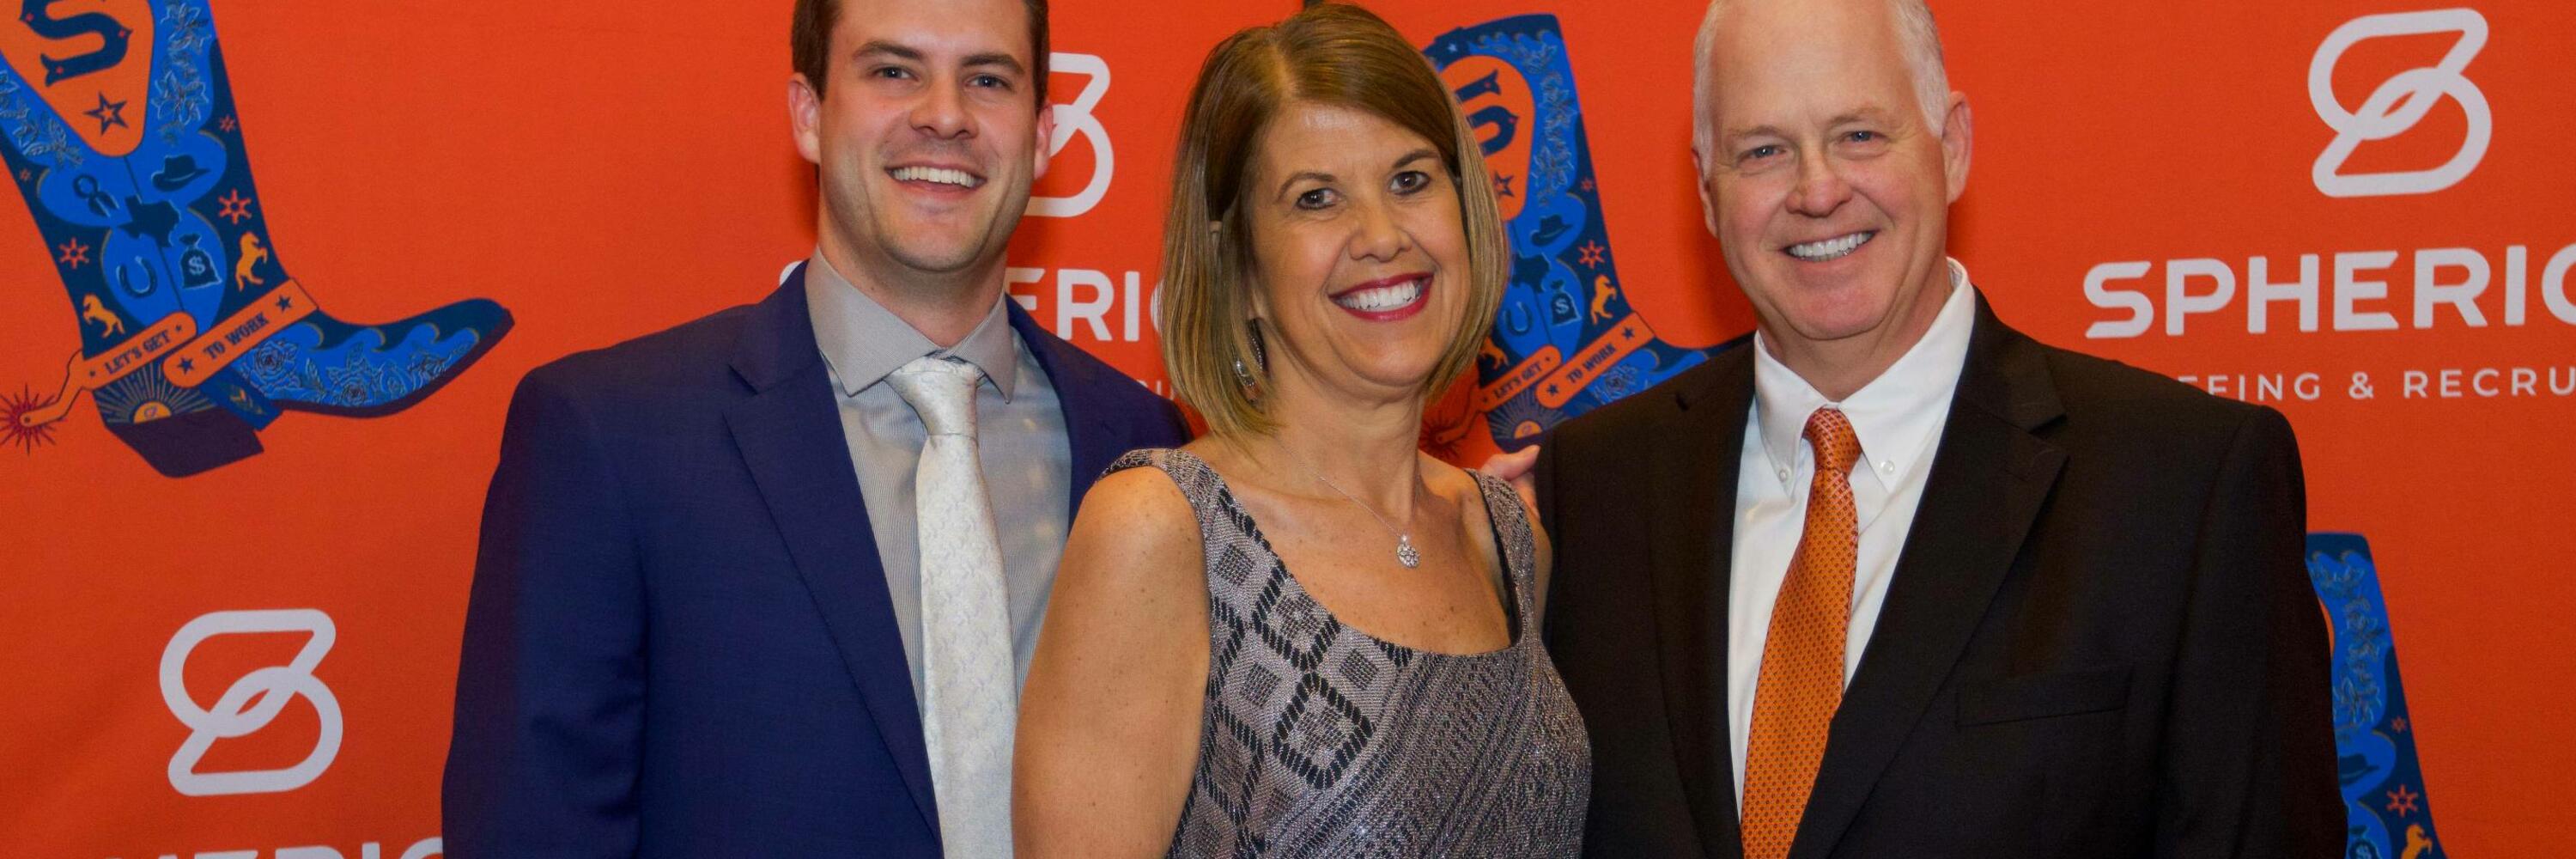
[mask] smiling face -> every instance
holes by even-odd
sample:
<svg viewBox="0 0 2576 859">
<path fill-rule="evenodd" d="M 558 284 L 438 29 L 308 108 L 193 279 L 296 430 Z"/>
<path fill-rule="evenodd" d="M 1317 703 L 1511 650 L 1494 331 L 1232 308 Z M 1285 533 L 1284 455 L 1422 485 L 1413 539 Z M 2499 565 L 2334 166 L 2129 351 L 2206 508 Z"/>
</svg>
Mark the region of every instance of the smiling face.
<svg viewBox="0 0 2576 859">
<path fill-rule="evenodd" d="M 851 274 L 883 282 L 995 280 L 1007 240 L 1026 207 L 1031 184 L 1043 170 L 1050 123 L 1035 105 L 1027 11 L 1021 0 L 844 0 L 830 39 L 829 78 L 818 93 L 800 74 L 790 86 L 790 108 L 800 152 L 819 167 L 821 211 L 818 232 L 827 258 L 862 269 Z"/>
<path fill-rule="evenodd" d="M 1471 286 L 1458 189 L 1432 142 L 1377 115 L 1350 108 L 1293 103 L 1276 115 L 1258 136 L 1238 206 L 1251 235 L 1255 312 L 1269 332 L 1268 369 L 1281 388 L 1306 386 L 1418 397 L 1463 323 Z"/>
<path fill-rule="evenodd" d="M 1946 294 L 1946 211 L 1965 185 L 1969 136 L 1966 102 L 1954 94 L 1933 112 L 1945 117 L 1943 129 L 1928 126 L 1888 3 L 1883 0 L 1739 0 L 1721 14 L 1706 74 L 1713 96 L 1707 151 L 1697 152 L 1705 216 L 1731 272 L 1757 311 L 1765 337 L 1785 356 L 1840 342 L 1860 343 L 1859 353 L 1890 362 L 1926 330 Z"/>
</svg>

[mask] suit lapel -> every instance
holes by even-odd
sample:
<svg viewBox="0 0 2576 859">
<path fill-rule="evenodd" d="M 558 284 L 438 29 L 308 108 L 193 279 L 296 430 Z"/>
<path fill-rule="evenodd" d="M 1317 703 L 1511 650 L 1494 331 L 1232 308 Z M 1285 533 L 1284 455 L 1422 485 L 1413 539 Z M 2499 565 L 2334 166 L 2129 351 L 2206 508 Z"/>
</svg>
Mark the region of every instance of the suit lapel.
<svg viewBox="0 0 2576 859">
<path fill-rule="evenodd" d="M 1067 430 L 1069 475 L 1066 514 L 1069 522 L 1087 489 L 1116 457 L 1126 452 L 1113 422 L 1115 417 L 1102 405 L 1110 400 L 1093 393 L 1098 384 L 1136 384 L 1123 376 L 1103 378 L 1082 355 L 1072 354 L 1078 348 L 1044 330 L 1014 302 L 1006 302 L 1009 321 L 1048 377 L 1050 385 L 1054 388 Z"/>
<path fill-rule="evenodd" d="M 1740 856 L 1726 700 L 1728 605 L 1734 503 L 1740 452 L 1753 388 L 1750 346 L 1740 346 L 1710 358 L 1706 384 L 1675 393 L 1667 438 L 1672 458 L 1655 470 L 1650 564 L 1663 682 L 1676 762 L 1706 855 L 1727 859 Z"/>
<path fill-rule="evenodd" d="M 811 328 L 800 266 L 775 293 L 755 307 L 732 364 L 756 394 L 726 410 L 726 422 L 799 572 L 926 824 L 936 831 L 936 814 L 919 714 L 871 526 L 842 431 L 835 398 Z"/>
<path fill-rule="evenodd" d="M 1824 858 L 1858 814 L 1871 789 L 1950 674 L 2015 559 L 2064 462 L 2064 453 L 2032 432 L 2063 415 L 2039 345 L 2000 323 L 1980 295 L 1971 345 L 1920 504 L 1864 657 L 1833 721 L 1827 749 L 1791 854 L 1794 859 Z"/>
</svg>

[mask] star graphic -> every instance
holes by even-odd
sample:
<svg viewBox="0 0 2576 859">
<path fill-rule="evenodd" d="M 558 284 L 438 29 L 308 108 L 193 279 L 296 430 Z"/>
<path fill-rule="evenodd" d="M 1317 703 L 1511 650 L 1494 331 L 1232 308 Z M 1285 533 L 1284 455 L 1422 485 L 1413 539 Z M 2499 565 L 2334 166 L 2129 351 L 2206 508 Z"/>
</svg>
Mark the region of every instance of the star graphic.
<svg viewBox="0 0 2576 859">
<path fill-rule="evenodd" d="M 280 311 L 286 311 L 292 308 L 293 304 L 293 300 L 291 296 L 281 296 L 276 303 L 276 308 Z"/>
<path fill-rule="evenodd" d="M 230 116 L 226 116 L 220 120 L 219 127 L 225 132 L 229 133 L 237 130 L 237 123 L 234 117 Z"/>
<path fill-rule="evenodd" d="M 250 198 L 242 197 L 237 190 L 232 190 L 217 201 L 222 204 L 219 216 L 236 225 L 242 220 L 250 217 Z"/>
<path fill-rule="evenodd" d="M 192 359 L 182 357 L 178 363 L 179 369 L 183 372 L 192 372 L 194 364 Z"/>
<path fill-rule="evenodd" d="M 20 181 L 25 182 L 29 182 L 33 181 L 34 177 L 31 170 L 21 169 L 18 174 Z"/>
<path fill-rule="evenodd" d="M 1516 196 L 1512 189 L 1512 182 L 1516 177 L 1506 175 L 1497 172 L 1491 175 L 1496 190 L 1495 192 L 1498 197 L 1512 197 Z"/>
<path fill-rule="evenodd" d="M 2408 785 L 2400 784 L 2397 790 L 2385 792 L 2389 799 L 2387 810 L 2403 816 L 2411 815 L 2418 808 L 2417 801 L 2421 795 L 2412 791 Z"/>
<path fill-rule="evenodd" d="M 74 237 L 59 249 L 60 253 L 59 262 L 77 268 L 87 263 L 89 259 L 88 254 L 89 248 L 82 244 L 78 239 Z"/>
<path fill-rule="evenodd" d="M 105 98 L 104 93 L 97 94 L 98 106 L 92 110 L 83 112 L 84 115 L 92 117 L 100 123 L 99 130 L 102 135 L 110 128 L 119 126 L 130 127 L 122 115 L 122 111 L 129 102 L 111 102 Z"/>
<path fill-rule="evenodd" d="M 1581 184 L 1584 191 L 1588 192 L 1592 192 L 1596 190 L 1596 184 L 1594 179 L 1587 177 Z"/>
<path fill-rule="evenodd" d="M 1546 387 L 1546 393 L 1552 396 L 1557 395 L 1561 389 L 1558 384 L 1551 382 Z"/>
<path fill-rule="evenodd" d="M 2409 723 L 2406 718 L 2401 716 L 2391 720 L 2390 725 L 2393 730 L 2402 733 L 2408 731 Z"/>
<path fill-rule="evenodd" d="M 1602 263 L 1607 248 L 1594 241 L 1588 241 L 1578 248 L 1579 254 L 1579 261 L 1588 268 L 1596 267 Z"/>
<path fill-rule="evenodd" d="M 1623 326 L 1620 332 L 1620 336 L 1624 339 L 1632 339 L 1636 337 L 1636 332 L 1633 326 Z"/>
</svg>

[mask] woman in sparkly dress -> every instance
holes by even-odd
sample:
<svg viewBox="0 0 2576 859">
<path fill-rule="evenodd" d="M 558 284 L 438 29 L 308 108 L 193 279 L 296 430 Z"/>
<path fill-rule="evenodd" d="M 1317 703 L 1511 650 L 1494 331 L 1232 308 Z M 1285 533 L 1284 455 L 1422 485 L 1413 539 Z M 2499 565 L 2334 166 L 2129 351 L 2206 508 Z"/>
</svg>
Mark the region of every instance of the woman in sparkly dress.
<svg viewBox="0 0 2576 859">
<path fill-rule="evenodd" d="M 1413 46 L 1370 12 L 1330 3 L 1228 38 L 1205 61 L 1186 113 L 1166 235 L 1163 351 L 1178 395 L 1207 419 L 1210 434 L 1183 448 L 1131 453 L 1091 490 L 1072 530 L 1026 689 L 1017 741 L 1014 810 L 1018 856 L 1574 856 L 1579 846 L 1591 766 L 1583 726 L 1538 638 L 1549 554 L 1532 516 L 1510 487 L 1417 452 L 1423 409 L 1474 361 L 1510 260 L 1478 145 L 1444 85 Z"/>
</svg>

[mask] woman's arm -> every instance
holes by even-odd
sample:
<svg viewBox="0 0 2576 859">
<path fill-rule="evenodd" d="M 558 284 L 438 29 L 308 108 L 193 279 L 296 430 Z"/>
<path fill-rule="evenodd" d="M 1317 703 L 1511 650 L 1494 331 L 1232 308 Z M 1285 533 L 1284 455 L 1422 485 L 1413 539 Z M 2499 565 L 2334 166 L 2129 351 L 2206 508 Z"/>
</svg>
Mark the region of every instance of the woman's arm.
<svg viewBox="0 0 2576 859">
<path fill-rule="evenodd" d="M 1167 853 L 1196 765 L 1209 651 L 1207 598 L 1199 530 L 1191 506 L 1166 476 L 1155 469 L 1134 468 L 1104 477 L 1090 489 L 1072 527 L 1022 699 L 1016 741 L 1013 800 L 1016 854 L 1024 859 L 1059 857 L 1152 857 Z"/>
</svg>

